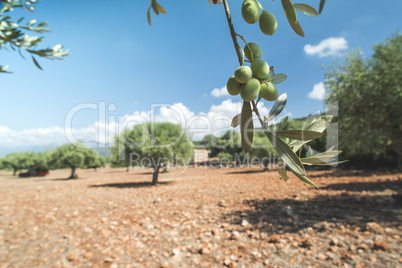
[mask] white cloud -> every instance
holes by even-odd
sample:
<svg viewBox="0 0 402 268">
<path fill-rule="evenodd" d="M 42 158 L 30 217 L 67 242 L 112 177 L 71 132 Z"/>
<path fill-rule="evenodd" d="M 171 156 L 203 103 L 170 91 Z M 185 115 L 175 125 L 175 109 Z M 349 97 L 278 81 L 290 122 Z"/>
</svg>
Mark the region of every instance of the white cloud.
<svg viewBox="0 0 402 268">
<path fill-rule="evenodd" d="M 320 57 L 334 56 L 338 54 L 342 50 L 344 50 L 348 48 L 348 44 L 345 38 L 343 37 L 336 38 L 334 37 L 330 37 L 330 38 L 323 40 L 317 45 L 316 46 L 308 44 L 304 46 L 304 51 L 309 55 L 317 55 Z"/>
<path fill-rule="evenodd" d="M 213 89 L 211 93 L 212 96 L 216 97 L 229 96 L 229 93 L 227 91 L 226 86 L 222 87 L 221 89 L 217 88 Z"/>
<path fill-rule="evenodd" d="M 325 96 L 326 92 L 326 90 L 323 82 L 321 82 L 319 83 L 314 85 L 313 89 L 308 95 L 308 97 L 312 99 L 323 100 Z"/>
</svg>

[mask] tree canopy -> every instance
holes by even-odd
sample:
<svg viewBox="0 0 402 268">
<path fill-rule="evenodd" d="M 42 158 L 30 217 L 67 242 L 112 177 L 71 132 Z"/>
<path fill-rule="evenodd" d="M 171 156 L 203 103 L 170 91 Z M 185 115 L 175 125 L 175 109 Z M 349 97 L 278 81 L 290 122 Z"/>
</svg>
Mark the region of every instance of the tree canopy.
<svg viewBox="0 0 402 268">
<path fill-rule="evenodd" d="M 119 135 L 115 135 L 115 145 L 112 151 L 114 162 L 125 161 L 127 166 L 144 166 L 153 168 L 153 178 L 152 183 L 156 184 L 158 181 L 159 168 L 170 163 L 174 165 L 187 165 L 193 158 L 193 146 L 186 130 L 178 125 L 170 123 L 142 123 L 134 126 L 131 130 L 126 129 Z"/>
<path fill-rule="evenodd" d="M 363 58 L 361 51 L 354 49 L 345 56 L 344 62 L 336 62 L 331 66 L 327 67 L 326 76 L 326 85 L 330 93 L 326 100 L 326 104 L 337 102 L 339 110 L 338 122 L 339 126 L 339 147 L 345 151 L 347 156 L 360 155 L 370 155 L 377 158 L 391 151 L 399 155 L 399 167 L 402 168 L 402 77 L 401 73 L 402 69 L 402 35 L 398 32 L 379 44 L 372 46 L 373 54 L 367 59 Z"/>
</svg>

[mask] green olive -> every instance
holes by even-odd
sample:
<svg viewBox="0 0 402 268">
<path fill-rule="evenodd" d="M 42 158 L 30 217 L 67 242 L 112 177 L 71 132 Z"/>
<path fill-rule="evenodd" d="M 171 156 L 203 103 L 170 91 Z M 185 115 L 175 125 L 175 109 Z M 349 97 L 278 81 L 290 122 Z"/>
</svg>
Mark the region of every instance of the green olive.
<svg viewBox="0 0 402 268">
<path fill-rule="evenodd" d="M 233 95 L 238 95 L 240 93 L 242 84 L 237 82 L 237 81 L 234 75 L 228 79 L 226 87 L 229 94 L 235 96 Z"/>
<path fill-rule="evenodd" d="M 241 83 L 245 83 L 250 80 L 250 79 L 252 76 L 252 71 L 250 67 L 246 66 L 239 66 L 235 71 L 234 75 L 237 81 L 237 82 Z"/>
<path fill-rule="evenodd" d="M 263 79 L 268 76 L 268 75 L 270 72 L 269 65 L 263 60 L 259 58 L 255 58 L 257 59 L 253 59 L 251 63 L 251 68 L 253 75 L 257 77 L 258 78 Z"/>
<path fill-rule="evenodd" d="M 253 101 L 258 95 L 260 91 L 260 83 L 258 79 L 252 78 L 245 84 L 241 87 L 241 96 L 244 101 Z"/>
<path fill-rule="evenodd" d="M 249 45 L 244 47 L 244 52 L 247 59 L 251 61 L 252 60 L 256 58 L 261 58 L 262 56 L 262 52 L 261 48 L 255 43 L 251 42 L 247 44 Z"/>
<path fill-rule="evenodd" d="M 275 17 L 271 12 L 267 11 L 263 11 L 260 17 L 259 21 L 259 25 L 262 32 L 267 35 L 273 35 L 277 28 L 277 21 Z"/>
<path fill-rule="evenodd" d="M 266 100 L 270 101 L 274 101 L 277 100 L 278 96 L 278 91 L 275 85 L 271 82 L 263 82 L 261 85 L 260 92 L 260 96 Z"/>
<path fill-rule="evenodd" d="M 241 10 L 243 19 L 247 22 L 247 23 L 252 24 L 256 23 L 259 19 L 261 10 L 260 7 L 260 6 L 257 0 L 245 0 L 242 5 L 242 9 Z"/>
</svg>

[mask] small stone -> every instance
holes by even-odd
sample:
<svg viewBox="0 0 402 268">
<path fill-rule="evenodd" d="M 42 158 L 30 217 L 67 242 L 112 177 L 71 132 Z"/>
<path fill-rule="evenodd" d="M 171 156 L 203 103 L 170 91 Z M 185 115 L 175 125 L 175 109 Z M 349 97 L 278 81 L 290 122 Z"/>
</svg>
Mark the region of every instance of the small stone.
<svg viewBox="0 0 402 268">
<path fill-rule="evenodd" d="M 369 259 L 371 262 L 375 263 L 377 260 L 375 256 L 370 256 Z"/>
<path fill-rule="evenodd" d="M 339 244 L 339 240 L 337 238 L 333 237 L 332 237 L 330 241 L 330 245 L 332 245 L 335 246 L 333 245 L 337 246 Z"/>
<path fill-rule="evenodd" d="M 318 259 L 321 260 L 326 260 L 327 258 L 327 256 L 325 254 L 321 253 L 320 252 L 317 256 Z"/>
<path fill-rule="evenodd" d="M 68 260 L 70 261 L 74 261 L 78 259 L 78 255 L 76 251 L 74 251 L 70 253 L 67 257 Z"/>
<path fill-rule="evenodd" d="M 104 260 L 104 262 L 108 263 L 112 263 L 113 262 L 113 258 L 109 257 L 106 257 Z"/>
<path fill-rule="evenodd" d="M 167 258 L 169 257 L 169 253 L 165 251 L 165 253 L 164 251 L 162 255 Z"/>
<path fill-rule="evenodd" d="M 168 262 L 164 262 L 160 264 L 160 267 L 163 268 L 169 268 L 169 266 Z"/>
<path fill-rule="evenodd" d="M 389 250 L 389 246 L 386 242 L 382 241 L 375 241 L 374 244 L 374 250 L 378 250 L 387 251 Z"/>
<path fill-rule="evenodd" d="M 220 207 L 227 207 L 228 206 L 225 202 L 224 200 L 220 200 L 218 204 Z"/>
<path fill-rule="evenodd" d="M 249 222 L 247 220 L 243 219 L 241 223 L 242 226 L 244 227 L 249 225 Z"/>
<path fill-rule="evenodd" d="M 105 217 L 104 217 L 100 220 L 104 223 L 107 222 L 108 219 Z"/>
<path fill-rule="evenodd" d="M 230 258 L 226 258 L 224 261 L 224 265 L 227 266 L 229 266 L 231 262 L 231 259 Z"/>
<path fill-rule="evenodd" d="M 240 233 L 237 231 L 233 231 L 231 237 L 232 240 L 238 240 L 240 237 Z"/>
<path fill-rule="evenodd" d="M 271 236 L 269 240 L 269 242 L 274 243 L 278 243 L 280 240 L 280 235 L 276 234 L 275 234 Z"/>
<path fill-rule="evenodd" d="M 203 247 L 201 251 L 202 254 L 205 255 L 209 255 L 211 252 L 209 248 L 205 247 Z"/>
<path fill-rule="evenodd" d="M 378 223 L 374 222 L 369 222 L 366 224 L 366 228 L 368 231 L 377 232 L 381 229 L 381 227 Z"/>
<path fill-rule="evenodd" d="M 158 203 L 162 201 L 163 200 L 159 197 L 157 197 L 154 201 L 153 203 Z"/>
<path fill-rule="evenodd" d="M 180 253 L 179 249 L 175 248 L 175 250 L 174 248 L 172 252 L 173 254 L 174 255 L 179 255 Z"/>
<path fill-rule="evenodd" d="M 91 259 L 94 254 L 91 252 L 86 252 L 84 255 L 84 257 L 89 259 L 90 257 Z"/>
</svg>

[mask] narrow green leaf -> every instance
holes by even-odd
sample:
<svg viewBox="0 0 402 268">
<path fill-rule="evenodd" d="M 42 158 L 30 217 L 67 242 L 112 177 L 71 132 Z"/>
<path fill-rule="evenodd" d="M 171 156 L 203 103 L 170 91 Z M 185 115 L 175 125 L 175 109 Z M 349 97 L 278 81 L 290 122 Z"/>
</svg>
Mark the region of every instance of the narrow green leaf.
<svg viewBox="0 0 402 268">
<path fill-rule="evenodd" d="M 308 165 L 323 164 L 327 164 L 329 160 L 335 157 L 341 153 L 343 151 L 337 150 L 333 150 L 335 151 L 328 151 L 314 155 L 310 157 L 306 158 L 302 158 L 300 159 L 302 163 Z"/>
<path fill-rule="evenodd" d="M 240 123 L 241 114 L 239 114 L 235 116 L 232 120 L 231 125 L 233 128 L 237 127 Z"/>
<path fill-rule="evenodd" d="M 319 132 L 323 132 L 330 124 L 333 118 L 332 114 L 328 116 L 322 116 L 315 120 L 314 120 L 305 128 L 303 129 L 307 130 Z"/>
<path fill-rule="evenodd" d="M 299 36 L 304 37 L 305 37 L 305 35 L 302 29 L 300 24 L 298 22 L 294 22 L 291 20 L 289 18 L 286 14 L 285 12 L 285 14 L 286 16 L 290 25 L 292 28 Z"/>
<path fill-rule="evenodd" d="M 253 131 L 254 125 L 253 127 L 252 111 L 251 107 L 250 102 L 248 102 L 244 101 L 240 118 L 240 129 L 242 141 L 242 146 L 243 150 L 247 153 L 251 149 L 253 140 Z"/>
<path fill-rule="evenodd" d="M 281 95 L 280 95 L 277 100 L 272 107 L 269 112 L 268 117 L 265 121 L 267 123 L 274 118 L 279 115 L 284 108 L 286 104 L 287 100 L 287 94 L 285 93 Z"/>
<path fill-rule="evenodd" d="M 159 12 L 163 14 L 167 14 L 166 10 L 158 3 L 156 1 L 156 5 Z"/>
<path fill-rule="evenodd" d="M 305 141 L 319 138 L 324 136 L 325 135 L 321 132 L 310 131 L 302 130 L 285 130 L 283 131 L 276 131 L 275 134 L 290 138 L 290 139 L 299 140 Z"/>
<path fill-rule="evenodd" d="M 291 0 L 281 0 L 283 8 L 287 15 L 288 19 L 292 21 L 293 23 L 297 23 L 297 15 L 295 9 Z"/>
<path fill-rule="evenodd" d="M 156 0 L 151 0 L 151 4 L 152 8 L 157 16 L 158 14 L 159 16 L 159 12 Z"/>
<path fill-rule="evenodd" d="M 318 190 L 319 188 L 315 183 L 308 179 L 305 175 L 301 175 L 293 172 L 298 178 L 307 183 L 311 185 L 316 187 Z"/>
<path fill-rule="evenodd" d="M 272 76 L 272 83 L 274 84 L 278 84 L 283 82 L 287 79 L 287 75 L 282 73 L 279 73 Z"/>
<path fill-rule="evenodd" d="M 293 172 L 298 174 L 301 175 L 305 175 L 305 170 L 300 160 L 290 147 L 283 141 L 281 139 L 269 132 L 265 131 L 265 133 L 268 138 L 275 149 L 279 156 Z"/>
<path fill-rule="evenodd" d="M 321 14 L 324 7 L 325 1 L 326 0 L 321 0 L 319 6 L 319 14 Z"/>
<path fill-rule="evenodd" d="M 32 58 L 36 66 L 41 70 L 44 70 L 42 68 L 33 56 L 32 57 Z"/>
<path fill-rule="evenodd" d="M 294 4 L 294 8 L 295 8 L 299 11 L 306 15 L 313 16 L 318 16 L 319 14 L 314 8 L 306 4 L 298 3 L 296 4 Z"/>
<path fill-rule="evenodd" d="M 289 178 L 287 174 L 286 168 L 284 163 L 282 159 L 280 158 L 278 158 L 278 172 L 282 179 L 286 182 Z"/>
<path fill-rule="evenodd" d="M 150 7 L 147 12 L 147 17 L 149 25 L 151 26 L 151 18 L 150 11 L 151 7 Z"/>
</svg>

